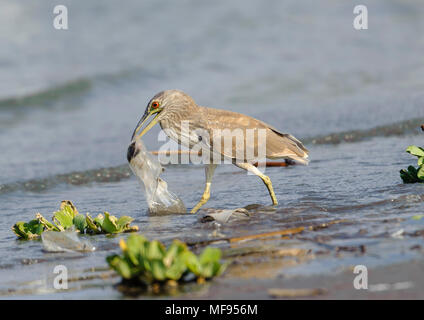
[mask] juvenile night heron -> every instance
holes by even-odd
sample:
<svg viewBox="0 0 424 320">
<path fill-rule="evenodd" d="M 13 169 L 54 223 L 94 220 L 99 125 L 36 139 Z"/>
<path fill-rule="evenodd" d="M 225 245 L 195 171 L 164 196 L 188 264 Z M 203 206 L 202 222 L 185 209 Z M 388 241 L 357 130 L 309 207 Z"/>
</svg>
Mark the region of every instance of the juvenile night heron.
<svg viewBox="0 0 424 320">
<path fill-rule="evenodd" d="M 266 159 L 290 159 L 302 164 L 308 164 L 308 151 L 299 140 L 289 134 L 282 133 L 271 126 L 261 121 L 245 115 L 229 111 L 198 106 L 190 96 L 179 90 L 167 90 L 158 93 L 150 100 L 142 117 L 136 127 L 132 136 L 132 140 L 143 135 L 158 122 L 161 127 L 170 138 L 187 147 L 191 148 L 201 142 L 204 147 L 211 149 L 211 160 L 213 153 L 219 153 L 222 158 L 230 159 L 233 164 L 260 177 L 267 187 L 274 205 L 278 204 L 270 178 L 262 173 L 259 169 L 252 164 L 257 160 L 256 156 L 261 146 L 261 139 L 247 140 L 248 131 L 253 130 L 256 134 L 256 139 L 260 129 L 266 134 L 262 144 L 266 144 Z M 206 164 L 206 184 L 202 198 L 190 213 L 194 213 L 209 200 L 212 177 L 217 165 L 210 160 L 210 164 Z M 213 141 L 225 141 L 224 135 L 229 129 L 232 133 L 235 129 L 244 134 L 244 143 L 240 144 L 233 138 L 230 143 L 230 148 L 222 147 L 214 148 Z M 150 123 L 139 133 L 142 127 L 153 114 L 154 116 Z M 206 132 L 209 139 L 202 139 L 203 135 L 199 135 L 199 130 Z M 183 129 L 184 124 L 188 126 L 188 130 Z M 222 140 L 214 140 L 214 138 L 222 138 Z M 248 148 L 251 152 L 247 152 Z"/>
</svg>

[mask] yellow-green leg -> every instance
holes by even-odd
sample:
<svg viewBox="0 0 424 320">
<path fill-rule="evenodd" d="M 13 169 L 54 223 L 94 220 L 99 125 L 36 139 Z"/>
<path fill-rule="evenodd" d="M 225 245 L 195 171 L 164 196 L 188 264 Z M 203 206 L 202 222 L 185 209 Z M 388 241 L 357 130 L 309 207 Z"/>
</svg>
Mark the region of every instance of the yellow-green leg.
<svg viewBox="0 0 424 320">
<path fill-rule="evenodd" d="M 266 186 L 272 199 L 273 205 L 277 205 L 278 203 L 277 199 L 274 192 L 270 178 L 262 173 L 258 168 L 253 165 L 249 163 L 235 163 L 235 165 L 252 173 L 260 177 Z"/>
<path fill-rule="evenodd" d="M 209 200 L 210 196 L 210 188 L 214 172 L 217 166 L 216 164 L 209 164 L 205 166 L 206 184 L 204 192 L 201 199 L 197 204 L 191 211 L 191 213 L 195 213 Z"/>
</svg>

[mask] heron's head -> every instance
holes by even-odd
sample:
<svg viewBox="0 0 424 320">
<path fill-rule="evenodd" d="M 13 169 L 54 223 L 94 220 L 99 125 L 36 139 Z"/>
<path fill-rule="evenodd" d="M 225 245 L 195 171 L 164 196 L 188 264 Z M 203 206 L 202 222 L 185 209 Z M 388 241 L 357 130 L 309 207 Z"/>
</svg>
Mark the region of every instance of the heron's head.
<svg viewBox="0 0 424 320">
<path fill-rule="evenodd" d="M 179 90 L 165 90 L 167 91 L 162 91 L 155 95 L 149 102 L 142 117 L 138 123 L 133 133 L 131 140 L 134 140 L 137 136 L 141 137 L 157 123 L 175 114 L 197 106 L 193 99 L 190 96 Z M 153 116 L 152 120 L 147 125 L 139 134 L 139 132 L 152 116 Z"/>
</svg>

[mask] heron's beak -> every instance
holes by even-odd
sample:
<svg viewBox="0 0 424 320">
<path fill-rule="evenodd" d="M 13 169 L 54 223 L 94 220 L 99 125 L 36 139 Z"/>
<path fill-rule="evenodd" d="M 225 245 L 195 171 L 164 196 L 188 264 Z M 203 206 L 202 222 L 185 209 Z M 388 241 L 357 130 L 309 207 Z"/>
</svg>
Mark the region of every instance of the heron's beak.
<svg viewBox="0 0 424 320">
<path fill-rule="evenodd" d="M 157 119 L 161 110 L 162 109 L 158 109 L 148 112 L 147 109 L 145 113 L 138 123 L 135 130 L 134 131 L 131 140 L 135 140 L 134 139 L 140 130 L 150 117 L 154 114 L 156 114 L 156 115 L 151 121 L 141 132 L 138 136 L 137 138 L 140 137 L 140 138 L 155 125 L 158 121 Z"/>
</svg>

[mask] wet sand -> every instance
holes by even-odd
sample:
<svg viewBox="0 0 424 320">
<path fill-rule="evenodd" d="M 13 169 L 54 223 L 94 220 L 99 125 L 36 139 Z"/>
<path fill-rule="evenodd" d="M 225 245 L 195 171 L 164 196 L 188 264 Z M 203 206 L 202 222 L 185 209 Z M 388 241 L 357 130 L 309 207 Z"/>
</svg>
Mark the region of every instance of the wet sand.
<svg viewBox="0 0 424 320">
<path fill-rule="evenodd" d="M 355 274 L 348 268 L 343 272 L 333 275 L 326 274 L 303 277 L 296 276 L 287 278 L 283 276 L 261 279 L 231 278 L 225 278 L 214 281 L 206 291 L 200 294 L 189 294 L 177 297 L 185 299 L 195 298 L 200 299 L 337 299 L 362 299 L 366 300 L 373 299 L 385 300 L 390 299 L 424 299 L 424 294 L 422 290 L 424 286 L 424 281 L 422 274 L 424 263 L 419 260 L 382 267 L 370 268 L 368 274 L 369 284 L 367 289 L 356 290 L 353 285 Z M 276 297 L 269 293 L 274 289 L 286 289 L 282 296 Z M 263 272 L 259 267 L 257 272 Z M 233 293 L 237 291 L 237 297 Z"/>
</svg>

